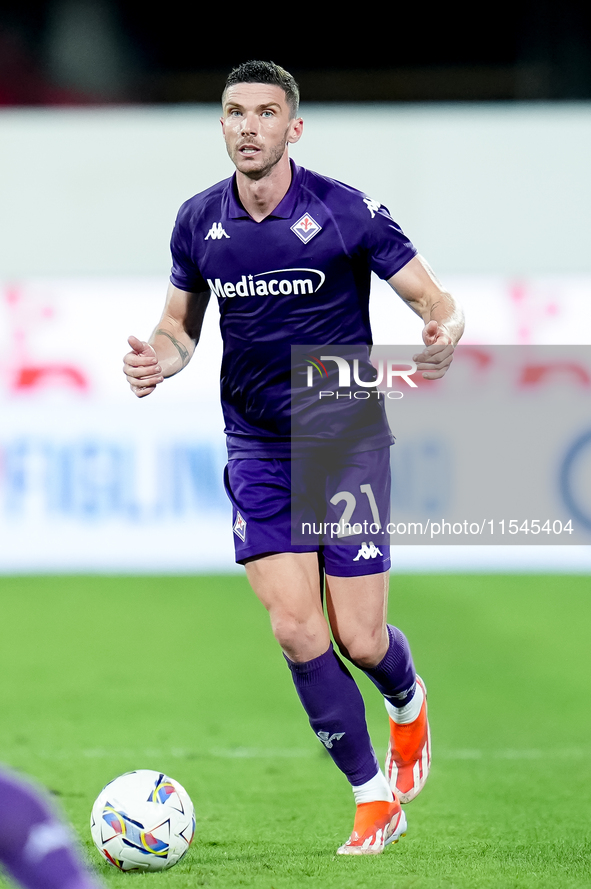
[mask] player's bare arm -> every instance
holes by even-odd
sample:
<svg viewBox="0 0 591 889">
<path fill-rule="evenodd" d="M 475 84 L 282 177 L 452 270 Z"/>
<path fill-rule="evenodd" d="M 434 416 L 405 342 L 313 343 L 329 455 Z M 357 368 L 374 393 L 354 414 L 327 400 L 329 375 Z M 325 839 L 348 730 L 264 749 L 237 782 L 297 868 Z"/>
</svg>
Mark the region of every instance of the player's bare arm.
<svg viewBox="0 0 591 889">
<path fill-rule="evenodd" d="M 130 335 L 128 341 L 132 351 L 125 355 L 123 369 L 132 390 L 137 397 L 143 397 L 151 393 L 166 378 L 174 375 L 184 368 L 191 358 L 200 336 L 204 315 L 209 299 L 210 293 L 191 293 L 181 290 L 170 284 L 168 290 L 164 309 L 158 324 L 147 342 Z"/>
<path fill-rule="evenodd" d="M 464 318 L 462 310 L 451 294 L 440 283 L 424 258 L 417 255 L 397 273 L 390 278 L 388 282 L 409 307 L 424 320 L 424 326 L 422 334 L 426 349 L 413 357 L 417 364 L 417 369 L 422 372 L 425 379 L 438 379 L 445 374 L 452 361 L 454 349 L 463 333 L 464 327 Z"/>
</svg>

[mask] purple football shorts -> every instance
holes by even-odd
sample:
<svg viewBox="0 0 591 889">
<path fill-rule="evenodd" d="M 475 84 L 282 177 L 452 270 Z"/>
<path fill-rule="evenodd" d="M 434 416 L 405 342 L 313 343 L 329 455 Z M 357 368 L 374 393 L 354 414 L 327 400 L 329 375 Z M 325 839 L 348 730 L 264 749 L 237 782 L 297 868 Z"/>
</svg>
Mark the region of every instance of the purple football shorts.
<svg viewBox="0 0 591 889">
<path fill-rule="evenodd" d="M 385 572 L 390 568 L 390 547 L 386 527 L 389 521 L 390 497 L 390 452 L 388 448 L 348 454 L 340 460 L 302 459 L 249 458 L 230 460 L 224 474 L 225 488 L 234 508 L 232 519 L 236 561 L 242 563 L 259 556 L 283 552 L 319 552 L 325 573 L 335 576 L 360 576 Z"/>
</svg>

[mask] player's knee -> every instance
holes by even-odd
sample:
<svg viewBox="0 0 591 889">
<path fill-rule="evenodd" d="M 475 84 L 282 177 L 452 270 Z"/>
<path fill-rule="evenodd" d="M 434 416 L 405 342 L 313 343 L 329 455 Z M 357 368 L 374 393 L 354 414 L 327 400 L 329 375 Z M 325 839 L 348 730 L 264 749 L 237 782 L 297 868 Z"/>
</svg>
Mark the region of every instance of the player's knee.
<svg viewBox="0 0 591 889">
<path fill-rule="evenodd" d="M 387 642 L 384 646 L 383 632 L 381 627 L 361 632 L 356 632 L 344 637 L 340 636 L 336 639 L 338 648 L 342 656 L 361 669 L 373 667 L 382 660 L 387 649 Z"/>
<path fill-rule="evenodd" d="M 297 616 L 284 612 L 278 615 L 271 615 L 271 624 L 273 633 L 279 644 L 283 647 L 293 647 L 298 641 L 306 638 L 309 634 L 308 621 L 299 619 Z"/>
<path fill-rule="evenodd" d="M 323 644 L 320 638 L 329 635 L 325 624 L 321 627 L 315 617 L 301 617 L 288 612 L 282 612 L 278 614 L 271 614 L 271 622 L 272 630 L 276 640 L 288 656 L 297 660 L 308 659 L 306 653 L 316 649 L 319 645 L 321 649 Z"/>
</svg>

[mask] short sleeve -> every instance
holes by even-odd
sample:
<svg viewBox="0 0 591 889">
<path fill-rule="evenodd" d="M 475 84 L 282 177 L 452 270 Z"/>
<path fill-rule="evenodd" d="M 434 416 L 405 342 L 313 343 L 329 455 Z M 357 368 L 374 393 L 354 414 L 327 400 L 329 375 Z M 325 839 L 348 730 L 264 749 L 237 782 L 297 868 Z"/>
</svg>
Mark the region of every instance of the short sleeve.
<svg viewBox="0 0 591 889">
<path fill-rule="evenodd" d="M 381 279 L 388 279 L 402 268 L 417 254 L 417 250 L 399 226 L 392 218 L 387 208 L 366 196 L 363 201 L 367 208 L 367 217 L 365 221 L 365 246 L 369 255 L 371 268 Z"/>
<path fill-rule="evenodd" d="M 180 210 L 176 220 L 171 239 L 172 268 L 170 278 L 173 285 L 186 292 L 201 293 L 209 289 L 201 274 L 192 254 L 193 237 L 191 224 L 191 214 L 188 213 L 185 204 Z"/>
</svg>

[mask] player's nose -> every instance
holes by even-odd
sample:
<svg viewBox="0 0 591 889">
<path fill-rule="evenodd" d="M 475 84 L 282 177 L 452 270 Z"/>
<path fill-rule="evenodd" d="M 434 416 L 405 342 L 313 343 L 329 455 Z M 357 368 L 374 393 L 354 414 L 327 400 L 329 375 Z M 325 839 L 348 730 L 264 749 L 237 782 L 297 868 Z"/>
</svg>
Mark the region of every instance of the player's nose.
<svg viewBox="0 0 591 889">
<path fill-rule="evenodd" d="M 255 134 L 258 130 L 258 116 L 254 113 L 250 113 L 248 112 L 243 115 L 242 120 L 242 125 L 241 130 L 243 134 Z"/>
</svg>

